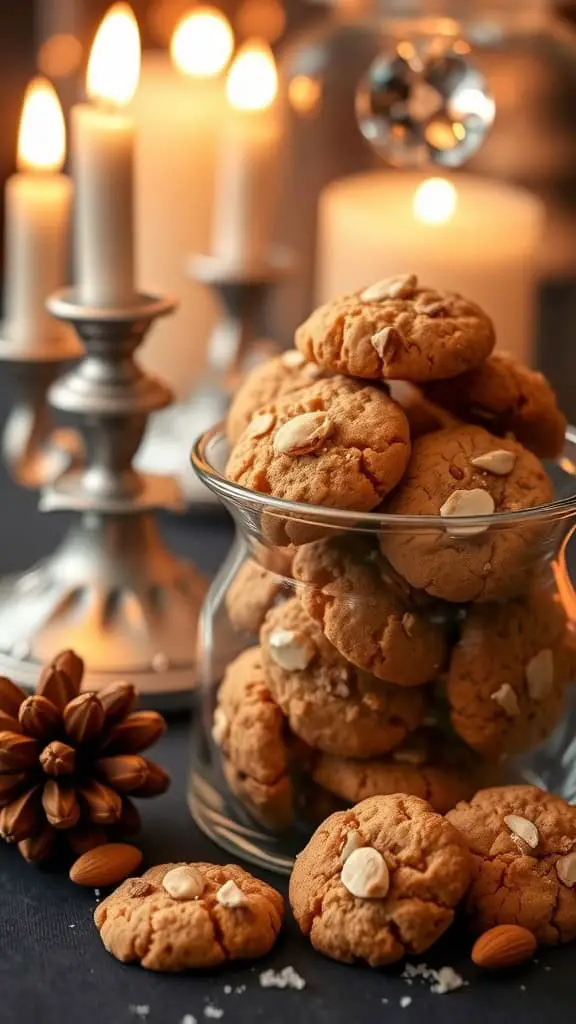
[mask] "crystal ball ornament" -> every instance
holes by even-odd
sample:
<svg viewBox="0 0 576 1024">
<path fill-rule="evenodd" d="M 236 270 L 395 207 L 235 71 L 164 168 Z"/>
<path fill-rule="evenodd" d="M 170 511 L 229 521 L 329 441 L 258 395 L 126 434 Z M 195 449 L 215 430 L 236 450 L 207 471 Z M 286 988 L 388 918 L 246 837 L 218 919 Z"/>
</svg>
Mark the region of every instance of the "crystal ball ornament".
<svg viewBox="0 0 576 1024">
<path fill-rule="evenodd" d="M 471 63 L 467 54 L 468 44 L 458 40 L 421 39 L 414 42 L 400 42 L 378 55 L 359 84 L 356 99 L 357 118 L 362 133 L 379 155 L 392 165 L 404 169 L 420 168 L 430 163 L 452 168 L 464 164 L 481 145 L 494 120 L 495 105 L 484 77 Z"/>
</svg>

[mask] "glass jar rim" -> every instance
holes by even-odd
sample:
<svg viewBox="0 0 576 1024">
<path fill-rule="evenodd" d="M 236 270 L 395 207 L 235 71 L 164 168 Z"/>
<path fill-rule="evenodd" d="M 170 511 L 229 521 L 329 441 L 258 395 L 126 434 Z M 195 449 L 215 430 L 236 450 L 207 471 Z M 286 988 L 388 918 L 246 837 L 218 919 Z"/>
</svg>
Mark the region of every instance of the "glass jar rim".
<svg viewBox="0 0 576 1024">
<path fill-rule="evenodd" d="M 354 511 L 290 501 L 246 488 L 227 479 L 210 460 L 207 450 L 210 444 L 226 442 L 224 423 L 220 422 L 207 430 L 194 443 L 191 453 L 192 466 L 201 481 L 224 502 L 246 510 L 262 512 L 309 524 L 320 524 L 340 530 L 349 529 L 358 532 L 374 532 L 391 528 L 421 531 L 446 530 L 446 518 L 439 515 L 401 515 L 390 513 Z M 467 528 L 475 528 L 480 532 L 488 529 L 514 527 L 529 523 L 559 521 L 576 515 L 576 492 L 558 500 L 531 508 L 475 516 L 449 517 L 453 531 L 461 529 L 463 535 Z M 576 455 L 576 427 L 568 426 L 564 439 Z M 576 465 L 569 456 L 564 456 L 563 470 L 576 478 Z"/>
</svg>

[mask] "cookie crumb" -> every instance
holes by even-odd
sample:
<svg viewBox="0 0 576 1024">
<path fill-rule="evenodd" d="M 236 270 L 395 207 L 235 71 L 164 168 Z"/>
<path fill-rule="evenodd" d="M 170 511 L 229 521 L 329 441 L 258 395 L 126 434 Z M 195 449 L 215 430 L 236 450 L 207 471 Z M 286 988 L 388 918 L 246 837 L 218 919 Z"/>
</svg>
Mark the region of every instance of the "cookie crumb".
<svg viewBox="0 0 576 1024">
<path fill-rule="evenodd" d="M 441 995 L 454 991 L 468 984 L 452 967 L 446 966 L 436 970 L 428 967 L 426 963 L 418 964 L 407 964 L 401 976 L 405 980 L 407 984 L 411 984 L 414 979 L 419 978 L 423 981 L 431 983 L 430 990 L 432 993 Z"/>
<path fill-rule="evenodd" d="M 278 989 L 290 988 L 301 990 L 306 986 L 306 982 L 295 970 L 292 966 L 288 966 L 277 972 L 272 969 L 262 972 L 259 979 L 261 987 L 266 988 L 280 988 Z"/>
<path fill-rule="evenodd" d="M 224 986 L 223 990 L 224 994 L 229 995 L 232 993 L 232 986 L 228 984 Z"/>
<path fill-rule="evenodd" d="M 203 1013 L 206 1018 L 216 1020 L 221 1019 L 224 1015 L 224 1010 L 210 1003 L 204 1007 Z"/>
<path fill-rule="evenodd" d="M 70 923 L 69 926 L 70 929 L 74 929 L 76 926 L 76 924 L 74 923 Z"/>
<path fill-rule="evenodd" d="M 400 1007 L 404 1009 L 410 1006 L 412 1002 L 412 997 L 408 996 L 403 996 L 400 1000 Z"/>
<path fill-rule="evenodd" d="M 247 991 L 246 990 L 247 986 L 244 984 L 242 984 L 237 986 L 234 990 L 236 994 L 242 994 Z"/>
<path fill-rule="evenodd" d="M 97 904 L 100 900 L 101 893 L 99 888 L 95 888 L 94 891 L 95 899 L 96 897 L 96 899 Z"/>
<path fill-rule="evenodd" d="M 381 1002 L 385 1005 L 388 1005 L 389 1001 L 389 999 L 387 998 L 382 998 Z"/>
<path fill-rule="evenodd" d="M 191 1014 L 185 1014 L 181 1021 L 181 1024 L 197 1024 L 197 1021 L 195 1017 Z"/>
<path fill-rule="evenodd" d="M 150 1006 L 146 1004 L 129 1004 L 129 1012 L 133 1014 L 139 1018 L 143 1020 L 147 1018 L 150 1012 Z"/>
<path fill-rule="evenodd" d="M 526 990 L 526 985 L 520 985 L 520 990 L 523 992 L 527 991 Z"/>
</svg>

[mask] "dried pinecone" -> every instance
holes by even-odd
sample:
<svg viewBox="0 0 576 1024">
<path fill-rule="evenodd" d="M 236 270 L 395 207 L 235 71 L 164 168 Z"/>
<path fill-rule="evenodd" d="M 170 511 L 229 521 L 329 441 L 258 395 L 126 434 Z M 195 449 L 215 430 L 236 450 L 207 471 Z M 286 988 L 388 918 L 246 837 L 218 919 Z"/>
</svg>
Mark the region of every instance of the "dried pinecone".
<svg viewBox="0 0 576 1024">
<path fill-rule="evenodd" d="M 142 757 L 140 752 L 155 742 L 165 730 L 165 720 L 155 711 L 132 711 L 137 699 L 133 685 L 117 681 L 95 692 L 80 692 L 84 663 L 73 651 L 63 651 L 43 670 L 36 695 L 27 696 L 8 679 L 0 676 L 0 836 L 16 845 L 27 862 L 42 862 L 62 851 L 63 844 L 76 856 L 123 834 L 138 832 L 141 817 L 128 796 L 151 797 L 164 793 L 171 781 L 163 769 Z"/>
</svg>

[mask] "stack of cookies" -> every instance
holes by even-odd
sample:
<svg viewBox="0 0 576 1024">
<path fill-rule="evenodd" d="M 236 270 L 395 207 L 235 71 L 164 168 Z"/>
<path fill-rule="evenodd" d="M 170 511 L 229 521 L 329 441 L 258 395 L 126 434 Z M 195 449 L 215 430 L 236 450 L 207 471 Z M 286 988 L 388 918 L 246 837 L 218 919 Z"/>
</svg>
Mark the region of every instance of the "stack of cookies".
<svg viewBox="0 0 576 1024">
<path fill-rule="evenodd" d="M 231 448 L 226 476 L 251 491 L 300 505 L 300 510 L 263 511 L 258 539 L 227 594 L 228 617 L 248 648 L 229 665 L 217 695 L 212 732 L 229 786 L 258 821 L 271 828 L 285 828 L 304 812 L 321 817 L 337 806 L 396 791 L 424 798 L 442 814 L 494 778 L 508 757 L 540 745 L 560 719 L 574 664 L 565 611 L 558 596 L 551 566 L 564 521 L 541 508 L 553 502 L 552 483 L 541 461 L 561 454 L 566 423 L 547 380 L 507 355 L 493 352 L 496 338 L 490 318 L 473 303 L 458 295 L 422 287 L 413 274 L 382 281 L 317 309 L 296 333 L 296 348 L 258 367 L 246 378 L 230 409 L 227 426 Z M 386 517 L 377 521 L 365 518 L 372 511 Z"/>
</svg>

